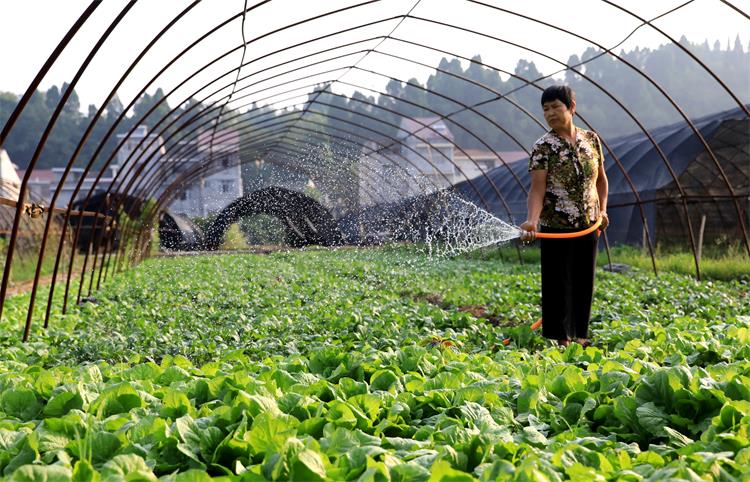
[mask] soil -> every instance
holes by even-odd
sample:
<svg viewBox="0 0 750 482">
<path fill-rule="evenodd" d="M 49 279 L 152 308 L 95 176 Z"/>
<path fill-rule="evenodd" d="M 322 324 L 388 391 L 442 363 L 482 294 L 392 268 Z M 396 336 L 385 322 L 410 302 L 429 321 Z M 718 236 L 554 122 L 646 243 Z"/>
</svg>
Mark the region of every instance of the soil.
<svg viewBox="0 0 750 482">
<path fill-rule="evenodd" d="M 25 281 L 17 283 L 13 283 L 8 286 L 6 293 L 6 299 L 13 296 L 31 291 L 33 284 L 33 279 L 31 280 Z M 49 284 L 52 278 L 52 275 L 48 275 L 40 277 L 39 282 L 39 286 L 43 286 Z M 58 282 L 60 277 L 58 274 Z"/>
<path fill-rule="evenodd" d="M 497 316 L 489 312 L 486 305 L 466 305 L 455 307 L 445 302 L 443 296 L 438 293 L 428 293 L 413 296 L 414 301 L 424 301 L 446 310 L 450 310 L 454 309 L 461 312 L 466 312 L 479 319 L 483 319 L 494 326 L 503 327 L 514 327 L 523 323 L 511 320 L 504 320 Z"/>
</svg>

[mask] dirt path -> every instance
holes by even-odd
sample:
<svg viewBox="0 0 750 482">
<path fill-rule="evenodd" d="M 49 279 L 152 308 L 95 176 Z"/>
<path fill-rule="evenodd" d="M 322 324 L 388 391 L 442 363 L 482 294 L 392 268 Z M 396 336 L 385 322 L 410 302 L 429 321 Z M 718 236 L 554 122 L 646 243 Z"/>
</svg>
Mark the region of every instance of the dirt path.
<svg viewBox="0 0 750 482">
<path fill-rule="evenodd" d="M 8 288 L 6 294 L 6 299 L 11 297 L 31 291 L 33 284 L 33 279 L 31 280 L 24 281 L 17 283 L 12 283 Z M 41 276 L 39 282 L 39 286 L 45 286 L 51 283 L 52 279 L 52 275 L 48 275 L 44 276 Z M 66 274 L 60 273 L 57 278 L 56 283 L 64 289 L 64 285 L 66 281 Z M 70 280 L 74 280 L 78 278 L 78 274 L 73 274 Z"/>
</svg>

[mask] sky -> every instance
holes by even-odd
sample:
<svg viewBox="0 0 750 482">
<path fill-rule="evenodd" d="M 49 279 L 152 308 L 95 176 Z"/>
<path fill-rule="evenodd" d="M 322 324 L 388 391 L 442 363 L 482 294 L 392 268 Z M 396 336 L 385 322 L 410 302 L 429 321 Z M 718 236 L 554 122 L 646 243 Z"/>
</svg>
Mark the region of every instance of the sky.
<svg viewBox="0 0 750 482">
<path fill-rule="evenodd" d="M 559 1 L 547 0 L 419 0 L 382 0 L 291 28 L 284 27 L 311 17 L 359 3 L 365 0 L 273 0 L 251 9 L 243 22 L 240 16 L 181 55 L 182 51 L 205 33 L 242 10 L 260 4 L 261 0 L 203 0 L 161 38 L 116 90 L 125 106 L 145 87 L 149 93 L 162 86 L 173 107 L 193 96 L 210 101 L 232 94 L 232 107 L 241 108 L 252 100 L 283 107 L 299 103 L 315 82 L 337 81 L 332 90 L 345 94 L 369 88 L 373 94 L 383 90 L 389 76 L 403 80 L 414 78 L 424 82 L 433 71 L 414 62 L 435 66 L 447 52 L 468 57 L 480 54 L 485 63 L 512 72 L 519 58 L 532 60 L 545 75 L 558 71 L 570 55 L 598 46 L 628 50 L 637 47 L 655 48 L 669 40 L 641 21 L 610 4 L 619 4 L 648 20 L 680 5 L 687 4 L 653 23 L 676 39 L 684 35 L 692 42 L 721 42 L 722 48 L 733 44 L 738 34 L 745 50 L 750 42 L 750 21 L 719 0 L 577 0 L 562 10 Z M 87 0 L 0 0 L 0 90 L 20 94 L 25 90 L 58 42 L 89 4 Z M 131 63 L 159 31 L 192 2 L 187 0 L 138 0 L 99 50 L 76 86 L 83 112 L 89 104 L 101 105 Z M 43 90 L 70 80 L 104 31 L 127 4 L 125 0 L 104 0 L 39 86 Z M 276 50 L 340 30 L 375 22 L 371 25 L 269 55 Z M 592 42 L 490 7 L 506 9 L 562 27 Z M 238 75 L 232 71 L 243 61 L 252 63 L 243 67 L 237 87 L 231 86 Z M 730 0 L 735 6 L 750 12 L 749 0 Z M 154 77 L 169 61 L 175 61 L 164 74 Z M 426 44 L 440 51 L 416 47 L 414 43 Z M 221 60 L 205 68 L 210 61 L 228 52 Z M 410 12 L 416 18 L 392 19 Z M 242 51 L 243 38 L 251 43 Z M 430 23 L 425 18 L 454 26 Z M 329 51 L 348 42 L 353 45 Z M 202 69 L 198 75 L 187 81 L 191 74 Z"/>
</svg>

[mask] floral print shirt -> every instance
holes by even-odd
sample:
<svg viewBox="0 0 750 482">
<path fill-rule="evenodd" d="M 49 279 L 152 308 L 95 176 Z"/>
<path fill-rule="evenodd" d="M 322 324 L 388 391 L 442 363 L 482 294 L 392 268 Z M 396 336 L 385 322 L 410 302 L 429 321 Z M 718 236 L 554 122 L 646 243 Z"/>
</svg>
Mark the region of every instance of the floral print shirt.
<svg viewBox="0 0 750 482">
<path fill-rule="evenodd" d="M 576 141 L 574 146 L 551 130 L 534 143 L 529 163 L 529 171 L 538 170 L 547 170 L 546 188 L 540 220 L 541 225 L 553 228 L 575 228 L 584 229 L 592 225 L 600 215 L 599 198 L 596 186 L 599 166 L 604 162 L 600 142 L 596 133 L 576 127 Z"/>
</svg>

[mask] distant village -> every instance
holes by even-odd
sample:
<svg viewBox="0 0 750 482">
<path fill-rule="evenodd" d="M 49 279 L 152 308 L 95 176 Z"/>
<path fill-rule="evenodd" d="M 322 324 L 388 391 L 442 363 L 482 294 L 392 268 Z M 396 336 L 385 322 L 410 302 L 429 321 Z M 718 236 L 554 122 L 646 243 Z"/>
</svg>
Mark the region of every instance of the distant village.
<svg viewBox="0 0 750 482">
<path fill-rule="evenodd" d="M 525 151 L 507 151 L 499 152 L 474 149 L 457 149 L 453 143 L 453 134 L 438 116 L 402 120 L 397 142 L 384 145 L 370 142 L 363 148 L 359 161 L 356 191 L 362 206 L 382 202 L 398 201 L 407 197 L 426 193 L 479 176 L 504 163 L 511 164 L 527 158 Z M 196 166 L 213 157 L 216 171 L 197 178 L 178 189 L 176 197 L 168 208 L 171 212 L 191 218 L 204 217 L 218 212 L 245 192 L 240 157 L 240 137 L 233 131 L 217 131 L 211 140 L 211 132 L 206 132 L 174 149 L 177 155 L 173 157 L 167 154 L 162 138 L 148 131 L 146 126 L 140 125 L 128 137 L 124 134 L 118 134 L 118 142 L 125 140 L 114 161 L 96 185 L 96 194 L 108 190 L 119 170 L 137 160 L 136 166 L 127 170 L 117 183 L 125 187 L 135 172 L 148 172 L 156 162 L 174 164 L 161 186 L 167 186 L 180 181 L 181 176 L 192 171 Z M 30 196 L 43 203 L 50 201 L 65 171 L 65 167 L 54 167 L 50 169 L 34 169 L 29 179 Z M 26 171 L 16 168 L 6 151 L 0 151 L 0 177 L 3 186 L 2 197 L 18 200 L 18 188 Z M 83 173 L 83 168 L 75 167 L 69 171 L 56 202 L 57 207 L 67 206 Z M 75 199 L 85 197 L 99 172 L 88 173 Z M 377 186 L 377 200 L 374 196 L 373 186 Z M 308 180 L 308 186 L 314 186 L 313 180 Z"/>
</svg>

